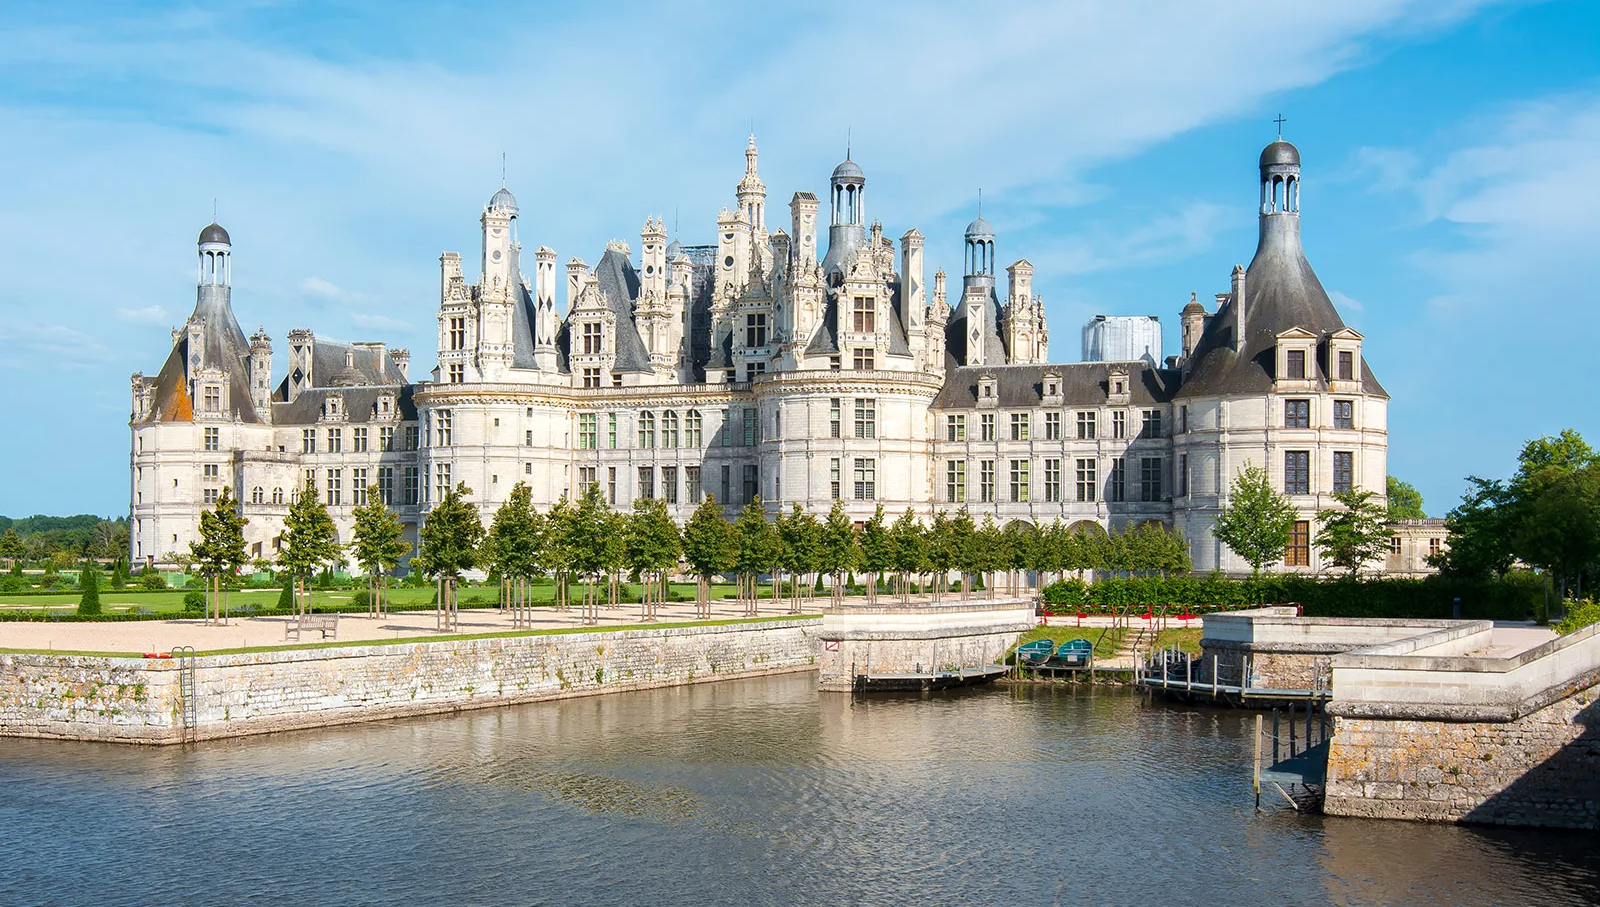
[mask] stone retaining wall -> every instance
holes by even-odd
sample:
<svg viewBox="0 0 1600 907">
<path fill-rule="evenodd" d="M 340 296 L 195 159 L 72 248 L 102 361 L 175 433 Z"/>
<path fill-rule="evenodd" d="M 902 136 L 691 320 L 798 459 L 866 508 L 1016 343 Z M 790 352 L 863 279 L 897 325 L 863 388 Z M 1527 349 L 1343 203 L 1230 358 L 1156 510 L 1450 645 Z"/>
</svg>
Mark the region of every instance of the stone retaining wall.
<svg viewBox="0 0 1600 907">
<path fill-rule="evenodd" d="M 197 739 L 205 739 L 750 676 L 816 668 L 818 618 L 713 626 L 660 628 L 416 642 L 202 656 L 196 662 Z M 39 654 L 0 654 L 0 735 L 154 744 L 182 742 L 184 731 L 177 660 Z"/>
<path fill-rule="evenodd" d="M 826 612 L 819 632 L 822 642 L 819 670 L 819 689 L 826 691 L 851 691 L 857 674 L 906 674 L 979 667 L 999 663 L 1021 634 L 1037 625 L 1031 601 L 1009 599 L 899 603 L 885 598 L 885 603 L 873 606 L 852 604 Z"/>
</svg>

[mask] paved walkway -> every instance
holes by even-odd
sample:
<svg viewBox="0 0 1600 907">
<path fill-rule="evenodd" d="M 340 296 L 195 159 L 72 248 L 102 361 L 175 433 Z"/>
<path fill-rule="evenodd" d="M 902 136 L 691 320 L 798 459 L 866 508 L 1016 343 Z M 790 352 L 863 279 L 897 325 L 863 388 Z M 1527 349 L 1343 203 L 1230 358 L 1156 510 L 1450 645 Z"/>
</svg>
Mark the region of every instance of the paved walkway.
<svg viewBox="0 0 1600 907">
<path fill-rule="evenodd" d="M 177 646 L 188 645 L 203 650 L 280 646 L 295 642 L 284 638 L 287 617 L 232 618 L 226 626 L 209 626 L 199 619 L 159 620 L 123 622 L 0 622 L 0 648 L 106 652 L 166 652 Z M 337 637 L 339 641 L 433 637 L 515 631 L 510 613 L 489 609 L 461 610 L 456 633 L 438 632 L 434 610 L 401 612 L 376 620 L 360 614 L 339 615 Z M 565 611 L 538 607 L 531 629 L 576 628 L 583 626 L 581 607 Z M 600 609 L 599 627 L 640 624 L 641 606 L 636 603 Z M 694 602 L 661 603 L 657 609 L 657 623 L 676 623 L 696 620 Z M 711 602 L 713 620 L 746 617 L 744 603 L 725 600 Z M 787 602 L 781 600 L 776 607 L 763 598 L 757 616 L 770 617 L 788 615 Z M 829 601 L 823 597 L 801 602 L 805 611 L 814 614 Z M 314 631 L 302 635 L 302 642 L 319 642 L 320 634 Z"/>
</svg>

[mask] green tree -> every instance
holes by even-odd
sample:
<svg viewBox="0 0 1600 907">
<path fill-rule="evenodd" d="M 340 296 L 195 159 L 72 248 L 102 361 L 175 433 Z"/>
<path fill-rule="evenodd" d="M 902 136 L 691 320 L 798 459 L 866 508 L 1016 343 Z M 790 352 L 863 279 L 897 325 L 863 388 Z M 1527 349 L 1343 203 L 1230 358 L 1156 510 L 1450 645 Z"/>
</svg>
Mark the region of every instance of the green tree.
<svg viewBox="0 0 1600 907">
<path fill-rule="evenodd" d="M 1513 545 L 1524 562 L 1547 570 L 1558 579 L 1565 599 L 1570 589 L 1573 597 L 1582 597 L 1583 574 L 1600 558 L 1600 464 L 1591 462 L 1572 471 L 1539 481 L 1531 499 L 1522 502 L 1520 519 L 1513 532 Z"/>
<path fill-rule="evenodd" d="M 1353 488 L 1349 490 L 1334 493 L 1333 498 L 1341 507 L 1322 510 L 1317 517 L 1321 525 L 1314 541 L 1325 559 L 1356 576 L 1366 564 L 1383 559 L 1388 551 L 1393 534 L 1387 508 L 1377 502 L 1372 491 Z"/>
<path fill-rule="evenodd" d="M 799 613 L 800 607 L 801 587 L 811 588 L 808 579 L 812 573 L 818 570 L 822 557 L 822 540 L 823 526 L 812 515 L 804 511 L 797 502 L 788 516 L 780 514 L 776 527 L 782 560 L 781 565 L 790 575 L 791 613 Z"/>
<path fill-rule="evenodd" d="M 1423 498 L 1420 492 L 1411 484 L 1391 475 L 1386 477 L 1387 514 L 1391 521 L 1421 519 L 1425 519 L 1426 515 L 1423 508 Z"/>
<path fill-rule="evenodd" d="M 84 560 L 79 577 L 79 583 L 81 591 L 81 596 L 77 611 L 78 615 L 91 616 L 97 616 L 101 614 L 101 604 L 99 594 L 99 566 L 92 560 Z"/>
<path fill-rule="evenodd" d="M 354 522 L 351 554 L 366 573 L 369 602 L 369 616 L 378 617 L 385 613 L 387 575 L 411 549 L 411 544 L 403 539 L 404 530 L 398 518 L 384 503 L 380 486 L 372 485 L 366 489 L 368 503 L 355 507 L 352 512 Z"/>
<path fill-rule="evenodd" d="M 22 540 L 14 527 L 8 527 L 0 537 L 0 556 L 7 560 L 7 570 L 14 574 L 20 574 L 20 562 L 24 555 L 26 550 Z"/>
<path fill-rule="evenodd" d="M 207 581 L 206 620 L 226 621 L 225 590 L 238 569 L 248 561 L 243 530 L 247 522 L 229 488 L 223 487 L 212 510 L 200 512 L 199 541 L 189 543 L 189 552 L 200 573 Z"/>
<path fill-rule="evenodd" d="M 1001 565 L 1007 575 L 1009 595 L 1017 595 L 1022 572 L 1029 568 L 1035 557 L 1039 542 L 1039 534 L 1037 528 L 1028 522 L 1018 520 L 1007 524 L 1002 531 L 1003 547 L 1001 554 Z"/>
<path fill-rule="evenodd" d="M 576 545 L 574 529 L 576 516 L 575 509 L 564 492 L 547 514 L 545 521 L 543 568 L 551 572 L 555 582 L 555 597 L 558 607 L 564 611 L 570 609 L 570 580 L 576 560 Z"/>
<path fill-rule="evenodd" d="M 308 580 L 320 570 L 336 563 L 341 553 L 336 527 L 317 493 L 314 479 L 308 476 L 303 487 L 290 505 L 285 519 L 283 541 L 278 557 L 278 564 L 293 580 L 296 589 L 295 600 L 296 614 L 309 612 Z"/>
<path fill-rule="evenodd" d="M 668 573 L 677 564 L 683 542 L 664 501 L 653 499 L 635 499 L 626 534 L 626 555 L 629 568 L 639 574 L 643 590 L 642 599 L 643 620 L 656 620 L 656 605 L 664 595 Z"/>
<path fill-rule="evenodd" d="M 1510 489 L 1500 480 L 1469 476 L 1467 480 L 1469 486 L 1460 503 L 1450 511 L 1445 520 L 1448 542 L 1439 552 L 1429 557 L 1429 563 L 1446 576 L 1462 579 L 1483 580 L 1502 577 L 1514 561 L 1510 537 L 1514 516 Z"/>
<path fill-rule="evenodd" d="M 923 529 L 913 510 L 909 508 L 890 526 L 889 535 L 892 565 L 897 575 L 898 593 L 902 601 L 909 600 L 910 592 L 909 576 L 920 569 L 925 557 Z"/>
<path fill-rule="evenodd" d="M 126 556 L 118 556 L 114 562 L 110 582 L 111 588 L 120 591 L 126 587 L 129 577 L 128 562 Z"/>
<path fill-rule="evenodd" d="M 706 619 L 710 617 L 709 584 L 712 577 L 732 568 L 736 556 L 731 529 L 722 515 L 721 508 L 712 495 L 707 494 L 685 525 L 683 532 L 683 552 L 686 561 L 697 577 L 697 618 Z"/>
<path fill-rule="evenodd" d="M 1262 568 L 1282 559 L 1289 543 L 1296 515 L 1291 505 L 1272 487 L 1265 469 L 1251 465 L 1240 472 L 1231 486 L 1227 504 L 1217 518 L 1213 530 L 1214 536 L 1253 567 L 1253 577 L 1258 579 Z"/>
<path fill-rule="evenodd" d="M 863 527 L 860 534 L 861 557 L 860 566 L 868 575 L 867 595 L 869 604 L 875 604 L 878 580 L 882 573 L 892 569 L 894 561 L 893 549 L 885 522 L 884 510 L 881 504 L 876 507 L 874 515 Z"/>
<path fill-rule="evenodd" d="M 1002 528 L 998 526 L 991 514 L 986 514 L 982 523 L 973 535 L 973 563 L 982 580 L 986 598 L 993 598 L 995 582 L 994 573 L 1002 569 L 1009 559 L 1003 550 L 1004 536 Z"/>
<path fill-rule="evenodd" d="M 952 522 L 947 514 L 942 510 L 936 512 L 925 533 L 925 559 L 933 578 L 932 587 L 935 601 L 941 600 L 949 585 L 948 574 L 955 565 L 957 558 L 953 541 Z"/>
<path fill-rule="evenodd" d="M 845 574 L 854 570 L 859 562 L 860 552 L 860 541 L 858 532 L 846 512 L 841 501 L 835 500 L 826 521 L 822 526 L 819 564 L 821 569 L 831 575 L 834 606 L 842 604 Z"/>
<path fill-rule="evenodd" d="M 463 483 L 457 483 L 456 487 L 448 489 L 427 516 L 420 532 L 420 547 L 411 565 L 436 579 L 437 586 L 436 611 L 436 628 L 442 630 L 455 630 L 458 622 L 457 587 L 461 573 L 479 565 L 484 531 L 476 509 L 464 499 L 473 492 Z"/>
<path fill-rule="evenodd" d="M 972 575 L 981 569 L 981 557 L 978 549 L 977 528 L 966 506 L 964 504 L 950 521 L 950 544 L 954 568 L 959 571 L 961 579 L 961 593 L 963 602 L 970 597 Z"/>
<path fill-rule="evenodd" d="M 742 509 L 733 529 L 736 548 L 736 568 L 741 578 L 740 598 L 747 601 L 747 615 L 755 615 L 759 573 L 774 568 L 780 553 L 775 530 L 766 520 L 765 511 L 757 497 Z"/>
</svg>

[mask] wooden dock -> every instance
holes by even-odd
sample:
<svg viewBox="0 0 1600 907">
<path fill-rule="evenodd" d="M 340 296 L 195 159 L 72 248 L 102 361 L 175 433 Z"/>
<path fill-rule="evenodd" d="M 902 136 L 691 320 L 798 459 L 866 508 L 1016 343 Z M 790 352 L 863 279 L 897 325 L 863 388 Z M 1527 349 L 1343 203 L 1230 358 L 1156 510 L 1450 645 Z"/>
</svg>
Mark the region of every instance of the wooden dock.
<svg viewBox="0 0 1600 907">
<path fill-rule="evenodd" d="M 926 672 L 880 673 L 862 672 L 855 676 L 854 692 L 866 693 L 877 692 L 935 691 L 989 683 L 1005 675 L 1009 669 L 1006 665 L 991 664 L 978 667 Z"/>
</svg>

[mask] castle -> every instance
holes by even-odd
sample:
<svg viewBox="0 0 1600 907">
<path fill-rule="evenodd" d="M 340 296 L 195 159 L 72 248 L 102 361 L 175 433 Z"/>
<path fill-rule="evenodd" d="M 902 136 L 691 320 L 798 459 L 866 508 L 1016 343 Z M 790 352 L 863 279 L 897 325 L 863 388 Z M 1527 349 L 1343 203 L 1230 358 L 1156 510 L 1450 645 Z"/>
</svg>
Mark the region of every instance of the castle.
<svg viewBox="0 0 1600 907">
<path fill-rule="evenodd" d="M 411 381 L 408 352 L 378 343 L 335 344 L 303 329 L 289 332 L 287 373 L 273 381 L 271 340 L 261 331 L 246 339 L 230 306 L 230 235 L 214 222 L 199 234 L 198 302 L 156 377 L 132 376 L 131 557 L 155 563 L 197 539 L 199 515 L 227 485 L 241 498 L 250 556 L 273 557 L 290 501 L 311 478 L 346 540 L 370 486 L 399 514 L 410 540 L 443 490 L 464 481 L 487 520 L 520 481 L 543 506 L 595 483 L 619 509 L 642 497 L 661 498 L 681 521 L 710 493 L 731 512 L 757 498 L 772 512 L 796 503 L 820 514 L 840 500 L 853 517 L 967 507 L 976 518 L 1120 527 L 1154 520 L 1184 532 L 1196 569 L 1248 570 L 1210 531 L 1234 476 L 1247 465 L 1263 466 L 1300 515 L 1283 568 L 1316 571 L 1315 516 L 1341 488 L 1385 489 L 1387 395 L 1362 358 L 1363 335 L 1345 326 L 1300 248 L 1300 153 L 1280 137 L 1260 154 L 1260 241 L 1249 268 L 1236 267 L 1213 312 L 1192 297 L 1181 313 L 1181 355 L 1153 361 L 1048 363 L 1046 318 L 1026 259 L 1008 266 L 1003 294 L 998 282 L 996 232 L 981 215 L 967 227 L 961 286 L 950 289 L 942 270 L 925 280 L 924 235 L 911 228 L 895 242 L 866 217 L 866 174 L 849 156 L 832 173 L 826 200 L 801 190 L 789 200 L 789 230 L 770 229 L 753 136 L 733 208 L 718 215 L 714 245 L 671 243 L 660 219 L 645 220 L 636 258 L 626 242 L 611 241 L 593 267 L 575 257 L 565 263 L 565 311 L 558 310 L 557 253 L 540 245 L 525 275 L 514 196 L 502 186 L 482 211 L 479 280 L 469 284 L 458 252 L 442 255 L 436 367 L 425 381 Z"/>
</svg>

